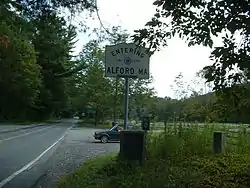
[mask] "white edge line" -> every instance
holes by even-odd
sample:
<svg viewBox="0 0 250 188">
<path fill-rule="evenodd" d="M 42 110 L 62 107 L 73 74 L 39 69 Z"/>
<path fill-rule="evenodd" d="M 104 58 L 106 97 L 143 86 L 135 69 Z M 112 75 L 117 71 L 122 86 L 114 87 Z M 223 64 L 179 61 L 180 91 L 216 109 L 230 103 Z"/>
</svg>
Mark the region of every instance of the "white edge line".
<svg viewBox="0 0 250 188">
<path fill-rule="evenodd" d="M 65 137 L 67 133 L 72 127 L 68 128 L 66 132 L 54 143 L 48 148 L 43 152 L 36 158 L 28 163 L 28 164 L 24 166 L 20 169 L 12 174 L 8 177 L 2 181 L 0 183 L 0 188 L 1 188 L 6 184 L 16 177 L 18 175 L 24 171 L 30 168 L 41 158 L 50 150 L 59 142 Z"/>
</svg>

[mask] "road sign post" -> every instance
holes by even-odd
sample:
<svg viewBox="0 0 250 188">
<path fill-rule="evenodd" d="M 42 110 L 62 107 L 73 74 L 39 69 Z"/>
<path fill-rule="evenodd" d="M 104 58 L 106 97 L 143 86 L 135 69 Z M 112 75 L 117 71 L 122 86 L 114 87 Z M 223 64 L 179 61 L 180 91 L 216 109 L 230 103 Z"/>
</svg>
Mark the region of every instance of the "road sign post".
<svg viewBox="0 0 250 188">
<path fill-rule="evenodd" d="M 147 49 L 136 45 L 137 44 L 131 43 L 119 43 L 121 44 L 114 45 L 110 45 L 106 46 L 105 51 L 105 76 L 108 77 L 121 77 L 125 78 L 125 85 L 124 94 L 125 92 L 124 101 L 124 129 L 127 129 L 128 121 L 128 116 L 129 94 L 129 78 L 149 79 L 149 54 Z"/>
<path fill-rule="evenodd" d="M 128 124 L 128 113 L 129 97 L 129 78 L 125 78 L 125 95 L 124 99 L 125 97 L 124 106 L 124 114 L 125 112 L 124 119 L 124 129 L 127 130 Z"/>
</svg>

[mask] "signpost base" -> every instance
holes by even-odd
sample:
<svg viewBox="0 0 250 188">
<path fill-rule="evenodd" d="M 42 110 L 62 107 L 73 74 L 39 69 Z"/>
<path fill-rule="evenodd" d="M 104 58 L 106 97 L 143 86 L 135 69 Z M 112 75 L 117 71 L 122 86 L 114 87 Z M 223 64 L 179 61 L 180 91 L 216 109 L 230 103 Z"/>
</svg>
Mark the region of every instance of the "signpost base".
<svg viewBox="0 0 250 188">
<path fill-rule="evenodd" d="M 130 161 L 138 161 L 140 165 L 141 164 L 142 164 L 145 159 L 145 132 L 143 131 L 123 131 L 121 132 L 120 143 L 120 151 L 119 156 L 121 160 Z"/>
</svg>

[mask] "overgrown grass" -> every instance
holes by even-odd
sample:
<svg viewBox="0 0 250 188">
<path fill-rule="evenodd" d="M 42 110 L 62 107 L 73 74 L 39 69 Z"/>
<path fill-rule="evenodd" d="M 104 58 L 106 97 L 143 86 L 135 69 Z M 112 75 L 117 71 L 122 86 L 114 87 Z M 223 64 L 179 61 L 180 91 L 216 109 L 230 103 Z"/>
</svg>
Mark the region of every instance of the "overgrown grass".
<svg viewBox="0 0 250 188">
<path fill-rule="evenodd" d="M 74 188 L 81 187 L 86 188 L 84 187 L 93 188 L 98 186 L 98 185 L 102 186 L 102 185 L 105 180 L 106 174 L 104 173 L 106 165 L 107 166 L 116 165 L 116 154 L 110 154 L 112 155 L 98 157 L 91 159 L 87 162 L 80 168 L 78 168 L 75 172 L 75 173 L 68 175 L 62 178 L 58 186 L 56 187 L 60 188 L 69 187 Z M 103 172 L 100 171 L 104 170 L 103 171 Z"/>
<path fill-rule="evenodd" d="M 148 134 L 147 147 L 147 160 L 143 166 L 135 166 L 119 161 L 114 155 L 93 159 L 88 162 L 76 171 L 75 173 L 63 178 L 57 187 L 62 188 L 70 187 L 94 188 L 100 187 L 105 188 L 141 188 L 145 187 L 150 188 L 159 188 L 163 187 L 176 188 L 188 187 L 193 188 L 207 187 L 230 188 L 242 187 L 243 188 L 250 187 L 250 138 L 245 127 L 239 129 L 237 133 L 230 133 L 231 128 L 215 125 L 205 125 L 201 127 L 198 125 L 189 126 L 180 125 L 168 126 L 165 132 L 152 133 Z M 223 131 L 226 137 L 225 142 L 225 153 L 217 155 L 212 154 L 212 146 L 213 132 L 218 130 Z"/>
</svg>

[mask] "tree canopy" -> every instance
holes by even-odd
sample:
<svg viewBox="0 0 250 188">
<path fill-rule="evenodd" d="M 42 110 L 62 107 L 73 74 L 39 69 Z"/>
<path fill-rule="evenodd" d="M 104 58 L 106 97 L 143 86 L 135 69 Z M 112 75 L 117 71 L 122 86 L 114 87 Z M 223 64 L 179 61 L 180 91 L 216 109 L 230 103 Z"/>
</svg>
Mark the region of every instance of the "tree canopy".
<svg viewBox="0 0 250 188">
<path fill-rule="evenodd" d="M 0 111 L 1 119 L 40 119 L 47 118 L 51 116 L 59 116 L 62 110 L 68 107 L 68 96 L 66 92 L 66 79 L 62 77 L 58 78 L 56 75 L 64 72 L 73 66 L 74 62 L 71 54 L 76 40 L 76 28 L 67 21 L 68 20 L 59 13 L 63 9 L 68 9 L 72 14 L 84 10 L 91 12 L 95 8 L 92 1 L 83 0 L 57 1 L 24 1 L 26 0 L 19 1 L 15 0 L 11 1 L 5 0 L 0 2 L 0 16 L 1 20 L 0 29 L 0 67 L 0 80 L 1 98 Z"/>
<path fill-rule="evenodd" d="M 93 0 L 43 1 L 5 0 L 0 2 L 0 88 L 1 92 L 0 107 L 0 120 L 40 120 L 55 117 L 71 117 L 77 114 L 82 118 L 91 119 L 96 123 L 106 120 L 118 120 L 123 118 L 124 112 L 124 80 L 120 78 L 110 78 L 104 77 L 104 44 L 116 44 L 122 42 L 129 42 L 130 34 L 120 26 L 112 26 L 106 31 L 98 29 L 93 30 L 97 37 L 83 45 L 80 54 L 72 56 L 77 39 L 77 27 L 71 23 L 64 11 L 72 18 L 78 13 L 84 11 L 91 13 L 96 8 Z M 247 82 L 249 75 L 249 5 L 244 1 L 186 1 L 170 1 L 156 0 L 154 4 L 158 9 L 152 20 L 147 23 L 144 29 L 138 30 L 133 37 L 135 41 L 150 47 L 152 53 L 167 43 L 167 39 L 178 35 L 187 41 L 189 45 L 202 45 L 214 48 L 211 57 L 214 61 L 213 65 L 204 68 L 199 74 L 214 83 L 216 92 L 206 94 L 201 90 L 196 90 L 183 80 L 183 74 L 177 75 L 173 89 L 178 99 L 157 97 L 155 89 L 152 84 L 153 78 L 147 80 L 135 79 L 130 79 L 129 110 L 129 119 L 139 121 L 144 111 L 149 112 L 153 121 L 197 121 L 202 122 L 206 121 L 213 122 L 250 122 L 248 115 L 250 111 L 250 88 Z M 223 36 L 223 45 L 218 47 L 214 46 L 213 41 L 216 35 Z M 238 72 L 232 72 L 236 65 Z M 240 36 L 238 41 L 236 36 Z M 192 84 L 197 86 L 197 82 Z"/>
<path fill-rule="evenodd" d="M 219 1 L 215 0 L 197 0 L 199 1 L 188 0 L 184 1 L 180 0 L 155 0 L 153 4 L 156 8 L 156 12 L 151 20 L 145 24 L 145 28 L 135 31 L 136 33 L 133 37 L 135 41 L 148 46 L 153 52 L 160 49 L 161 46 L 167 45 L 167 40 L 177 35 L 183 39 L 186 40 L 189 46 L 196 45 L 201 45 L 213 48 L 213 51 L 210 58 L 214 61 L 213 65 L 204 67 L 205 76 L 209 82 L 213 80 L 216 90 L 232 85 L 232 84 L 245 82 L 249 77 L 249 73 L 250 31 L 250 13 L 249 15 L 250 5 L 248 0 L 237 1 L 229 0 L 223 0 Z M 214 41 L 217 37 L 222 37 L 223 42 L 222 46 L 214 46 Z M 237 67 L 238 71 L 232 71 L 236 69 Z"/>
</svg>

